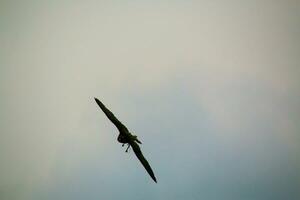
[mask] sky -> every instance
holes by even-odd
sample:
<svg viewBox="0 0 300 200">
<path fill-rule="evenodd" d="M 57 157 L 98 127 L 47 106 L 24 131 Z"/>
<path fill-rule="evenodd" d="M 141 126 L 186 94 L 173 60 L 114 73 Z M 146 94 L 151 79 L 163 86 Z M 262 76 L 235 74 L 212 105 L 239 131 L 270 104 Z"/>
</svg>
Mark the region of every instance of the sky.
<svg viewBox="0 0 300 200">
<path fill-rule="evenodd" d="M 113 199 L 134 200 L 140 199 L 239 200 L 300 199 L 300 124 L 300 67 L 300 2 L 291 0 L 213 1 L 204 0 L 194 1 L 145 1 L 32 1 L 0 1 L 0 200 L 52 200 Z M 127 154 L 116 139 L 119 133 L 94 102 L 94 97 L 98 98 L 143 142 L 141 148 L 152 167 L 158 180 L 157 185 L 153 182 L 134 155 L 132 150 Z"/>
</svg>

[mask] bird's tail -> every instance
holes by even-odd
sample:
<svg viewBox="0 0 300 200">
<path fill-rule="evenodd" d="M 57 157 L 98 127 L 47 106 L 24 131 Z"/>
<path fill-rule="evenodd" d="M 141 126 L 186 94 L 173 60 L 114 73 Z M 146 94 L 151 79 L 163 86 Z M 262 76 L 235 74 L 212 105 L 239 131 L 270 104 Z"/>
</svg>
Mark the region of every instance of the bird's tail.
<svg viewBox="0 0 300 200">
<path fill-rule="evenodd" d="M 134 141 L 135 141 L 140 144 L 141 144 L 143 143 L 139 140 L 138 140 L 136 135 L 132 135 Z"/>
</svg>

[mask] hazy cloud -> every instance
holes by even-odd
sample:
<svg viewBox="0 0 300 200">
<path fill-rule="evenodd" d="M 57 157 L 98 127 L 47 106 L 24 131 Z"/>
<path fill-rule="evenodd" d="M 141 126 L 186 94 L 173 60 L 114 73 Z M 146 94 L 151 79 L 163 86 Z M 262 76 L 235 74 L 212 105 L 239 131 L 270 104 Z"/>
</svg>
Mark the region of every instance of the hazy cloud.
<svg viewBox="0 0 300 200">
<path fill-rule="evenodd" d="M 281 1 L 216 2 L 206 1 L 146 2 L 104 2 L 77 2 L 59 1 L 39 2 L 1 2 L 0 11 L 0 90 L 1 94 L 0 133 L 0 198 L 10 199 L 216 199 L 298 199 L 300 161 L 299 116 L 299 39 L 299 4 L 292 1 Z M 98 108 L 93 99 L 94 95 L 102 100 L 144 143 L 142 147 L 158 178 L 158 185 L 153 184 L 132 153 L 126 154 L 116 141 L 117 131 Z"/>
</svg>

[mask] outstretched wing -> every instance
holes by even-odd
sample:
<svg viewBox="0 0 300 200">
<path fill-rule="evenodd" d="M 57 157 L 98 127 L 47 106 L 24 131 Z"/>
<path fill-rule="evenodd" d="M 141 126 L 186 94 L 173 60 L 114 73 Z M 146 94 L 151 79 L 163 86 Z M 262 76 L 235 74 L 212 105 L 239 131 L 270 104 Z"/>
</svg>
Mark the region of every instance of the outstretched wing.
<svg viewBox="0 0 300 200">
<path fill-rule="evenodd" d="M 94 98 L 96 102 L 99 106 L 101 109 L 113 124 L 117 127 L 120 132 L 122 132 L 120 131 L 125 129 L 126 131 L 127 129 L 113 114 L 110 110 L 106 108 L 104 104 L 99 100 L 96 98 Z"/>
<path fill-rule="evenodd" d="M 151 168 L 148 162 L 143 155 L 138 144 L 135 142 L 131 142 L 130 144 L 135 154 L 142 164 L 148 173 L 155 182 L 157 182 L 157 181 L 152 169 Z"/>
</svg>

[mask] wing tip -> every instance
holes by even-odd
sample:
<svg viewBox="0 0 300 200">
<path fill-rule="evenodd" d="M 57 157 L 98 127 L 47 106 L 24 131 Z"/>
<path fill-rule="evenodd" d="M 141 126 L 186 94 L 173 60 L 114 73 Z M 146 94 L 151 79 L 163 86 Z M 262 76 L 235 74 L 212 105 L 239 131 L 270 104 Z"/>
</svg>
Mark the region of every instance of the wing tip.
<svg viewBox="0 0 300 200">
<path fill-rule="evenodd" d="M 98 98 L 94 97 L 94 99 L 98 105 L 101 104 L 102 104 Z"/>
<path fill-rule="evenodd" d="M 154 182 L 157 183 L 157 181 L 155 177 L 153 177 Z"/>
<path fill-rule="evenodd" d="M 149 174 L 155 183 L 157 183 L 157 180 L 153 172 L 151 175 L 149 172 Z"/>
</svg>

